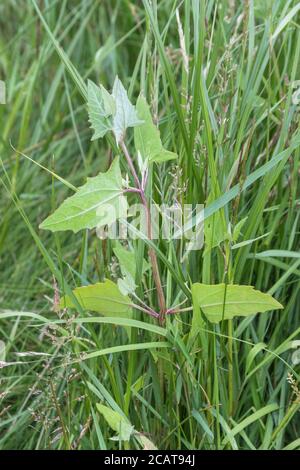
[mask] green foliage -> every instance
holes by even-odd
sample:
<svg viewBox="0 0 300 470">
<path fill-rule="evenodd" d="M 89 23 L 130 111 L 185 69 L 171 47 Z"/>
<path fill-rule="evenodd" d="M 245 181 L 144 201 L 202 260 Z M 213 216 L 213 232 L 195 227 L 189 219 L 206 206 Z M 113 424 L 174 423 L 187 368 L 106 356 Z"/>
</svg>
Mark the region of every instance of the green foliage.
<svg viewBox="0 0 300 470">
<path fill-rule="evenodd" d="M 139 152 L 144 161 L 161 163 L 170 160 L 176 159 L 177 155 L 173 152 L 164 149 L 161 140 L 159 131 L 153 123 L 149 107 L 144 97 L 140 95 L 137 102 L 136 109 L 139 117 L 144 123 L 134 128 L 134 139 L 136 151 Z"/>
<path fill-rule="evenodd" d="M 97 404 L 97 409 L 103 416 L 108 424 L 112 429 L 118 433 L 118 434 L 114 439 L 118 441 L 129 441 L 130 438 L 135 428 L 119 413 L 106 406 L 101 404 Z"/>
<path fill-rule="evenodd" d="M 121 291 L 125 294 L 135 291 L 136 287 L 135 281 L 136 277 L 136 256 L 134 252 L 124 248 L 120 243 L 117 243 L 113 250 L 119 262 L 121 271 L 123 278 L 118 280 L 118 284 Z M 142 269 L 141 274 L 143 275 L 146 270 L 150 267 L 149 263 L 144 259 L 142 262 Z"/>
<path fill-rule="evenodd" d="M 116 77 L 114 83 L 111 95 L 102 85 L 100 87 L 94 84 L 92 81 L 88 80 L 88 109 L 90 122 L 94 133 L 92 140 L 104 137 L 105 134 L 110 130 L 112 130 L 118 143 L 124 139 L 127 128 L 141 125 L 144 122 L 138 118 L 136 110 L 129 100 L 125 89 L 118 77 Z"/>
<path fill-rule="evenodd" d="M 0 362 L 0 449 L 146 449 L 295 450 L 300 448 L 298 425 L 300 404 L 297 399 L 299 386 L 300 231 L 299 188 L 300 149 L 298 89 L 300 46 L 299 30 L 300 4 L 295 0 L 280 0 L 239 2 L 219 1 L 150 2 L 77 0 L 19 2 L 1 2 L 1 75 L 7 79 L 7 105 L 0 105 L 0 223 Z M 99 222 L 93 209 L 84 215 L 78 213 L 99 204 L 101 213 L 107 196 L 115 205 L 127 189 L 128 204 L 139 202 L 142 190 L 148 205 L 204 204 L 205 243 L 202 249 L 187 251 L 187 237 L 170 240 L 132 239 L 121 248 L 114 240 L 98 238 L 92 229 Z M 166 306 L 162 320 L 154 262 L 155 258 Z M 50 212 L 54 213 L 41 225 L 79 232 L 50 233 L 36 229 Z M 202 226 L 193 215 L 185 228 L 185 234 Z M 88 201 L 80 185 L 97 183 Z M 257 294 L 270 313 L 258 314 Z M 238 296 L 229 305 L 224 284 Z M 209 288 L 215 305 L 203 303 Z M 115 219 L 110 212 L 102 223 Z"/>
<path fill-rule="evenodd" d="M 126 200 L 122 195 L 122 180 L 118 157 L 116 157 L 108 171 L 87 179 L 87 183 L 80 187 L 75 194 L 64 201 L 59 208 L 40 225 L 40 228 L 48 230 L 55 231 L 71 230 L 75 233 L 85 228 L 91 229 L 105 225 L 110 225 L 118 218 L 123 216 L 126 211 Z"/>
<path fill-rule="evenodd" d="M 113 130 L 117 143 L 118 143 L 124 139 L 127 128 L 141 125 L 144 122 L 138 118 L 136 109 L 130 102 L 126 91 L 120 80 L 116 77 L 113 87 L 112 96 L 115 102 L 115 112 L 113 116 Z"/>
<path fill-rule="evenodd" d="M 277 309 L 282 309 L 283 307 L 280 303 L 269 295 L 256 290 L 251 286 L 224 284 L 209 285 L 198 283 L 192 284 L 192 293 L 195 310 L 193 315 L 199 315 L 201 310 L 210 322 L 217 323 L 223 320 L 233 319 L 236 316 L 248 316 L 260 312 L 264 312 Z"/>
<path fill-rule="evenodd" d="M 77 300 L 84 310 L 94 311 L 103 315 L 110 316 L 131 317 L 132 313 L 130 299 L 119 291 L 118 286 L 110 280 L 105 280 L 104 282 L 100 282 L 95 284 L 76 288 L 73 292 Z M 61 308 L 70 307 L 76 308 L 76 306 L 69 296 L 66 296 L 61 299 L 60 304 Z"/>
<path fill-rule="evenodd" d="M 89 118 L 94 134 L 91 140 L 95 140 L 104 136 L 108 131 L 112 129 L 112 123 L 110 118 L 114 113 L 114 102 L 110 98 L 110 96 L 103 87 L 99 87 L 91 81 L 89 79 L 88 84 L 88 108 Z"/>
</svg>

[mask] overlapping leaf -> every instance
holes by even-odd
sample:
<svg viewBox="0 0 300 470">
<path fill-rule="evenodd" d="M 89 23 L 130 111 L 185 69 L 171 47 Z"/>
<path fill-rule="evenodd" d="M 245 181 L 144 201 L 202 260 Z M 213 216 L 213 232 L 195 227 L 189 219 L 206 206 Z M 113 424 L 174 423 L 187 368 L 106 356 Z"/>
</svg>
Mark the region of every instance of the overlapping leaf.
<svg viewBox="0 0 300 470">
<path fill-rule="evenodd" d="M 88 105 L 89 119 L 94 132 L 92 140 L 95 140 L 104 136 L 108 130 L 112 130 L 118 143 L 124 138 L 127 128 L 140 125 L 144 122 L 139 119 L 135 108 L 129 100 L 125 89 L 118 77 L 116 77 L 111 95 L 103 86 L 98 86 L 89 80 L 88 85 Z"/>
<path fill-rule="evenodd" d="M 104 136 L 112 127 L 112 119 L 111 117 L 114 112 L 114 102 L 108 92 L 102 87 L 97 86 L 96 84 L 89 80 L 88 83 L 88 109 L 89 119 L 91 126 L 94 131 L 94 134 L 91 140 L 95 140 Z"/>
<path fill-rule="evenodd" d="M 112 95 L 114 99 L 115 103 L 115 112 L 113 118 L 113 131 L 115 135 L 117 143 L 118 143 L 124 138 L 127 127 L 133 127 L 141 125 L 144 122 L 140 119 L 139 119 L 135 108 L 130 102 L 126 91 L 120 80 L 116 77 L 113 87 Z"/>
</svg>

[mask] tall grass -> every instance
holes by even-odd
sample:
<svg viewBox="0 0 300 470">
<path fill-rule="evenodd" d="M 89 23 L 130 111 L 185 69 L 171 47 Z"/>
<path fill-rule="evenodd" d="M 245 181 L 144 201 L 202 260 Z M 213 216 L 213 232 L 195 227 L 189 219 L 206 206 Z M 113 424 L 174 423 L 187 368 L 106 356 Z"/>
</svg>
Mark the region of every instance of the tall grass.
<svg viewBox="0 0 300 470">
<path fill-rule="evenodd" d="M 299 108 L 297 94 L 300 67 L 299 2 L 291 0 L 255 1 L 198 0 L 149 2 L 77 0 L 6 2 L 0 5 L 0 78 L 7 82 L 7 105 L 0 105 L 1 132 L 0 269 L 0 334 L 6 350 L 1 353 L 0 403 L 0 449 L 94 449 L 141 448 L 145 436 L 159 449 L 296 449 L 300 448 L 299 391 L 297 396 L 299 369 L 294 353 L 300 333 L 299 258 Z M 138 311 L 131 323 L 130 341 L 121 320 L 109 325 L 103 317 L 88 316 L 86 312 L 69 310 L 60 318 L 53 308 L 53 299 L 61 292 L 106 278 L 115 279 L 118 269 L 110 241 L 100 241 L 93 232 L 51 234 L 37 230 L 41 220 L 90 175 L 106 170 L 116 149 L 109 140 L 91 143 L 86 106 L 86 81 L 88 77 L 110 88 L 118 73 L 134 102 L 140 91 L 148 98 L 165 146 L 179 155 L 178 162 L 153 167 L 151 196 L 156 203 L 204 203 L 207 224 L 205 249 L 196 251 L 181 260 L 183 246 L 162 241 L 155 247 L 168 308 L 186 300 L 184 307 L 191 307 L 190 282 L 219 283 L 230 277 L 231 282 L 251 285 L 278 298 L 285 310 L 231 321 L 226 329 L 204 324 L 198 337 L 191 342 L 192 311 L 169 316 L 162 329 Z M 137 431 L 135 437 L 126 443 L 110 440 L 114 432 L 96 409 L 100 402 L 127 418 Z M 138 295 L 150 305 L 157 306 L 157 297 L 151 273 L 142 279 L 138 272 Z M 231 231 L 246 217 L 237 246 L 232 250 L 226 240 L 214 247 L 219 226 Z M 139 240 L 133 242 L 139 267 L 142 263 L 146 242 Z"/>
</svg>

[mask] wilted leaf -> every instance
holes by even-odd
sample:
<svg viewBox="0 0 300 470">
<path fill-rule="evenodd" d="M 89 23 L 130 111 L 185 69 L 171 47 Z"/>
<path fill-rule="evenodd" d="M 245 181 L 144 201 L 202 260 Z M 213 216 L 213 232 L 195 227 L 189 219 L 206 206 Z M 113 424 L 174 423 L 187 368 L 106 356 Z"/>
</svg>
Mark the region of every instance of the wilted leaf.
<svg viewBox="0 0 300 470">
<path fill-rule="evenodd" d="M 140 153 L 143 159 L 152 162 L 162 163 L 162 162 L 177 158 L 177 154 L 164 149 L 161 140 L 158 128 L 154 125 L 148 105 L 144 97 L 140 94 L 136 106 L 139 118 L 143 120 L 144 123 L 134 129 L 134 137 L 136 150 Z"/>
<path fill-rule="evenodd" d="M 83 309 L 93 311 L 101 314 L 105 316 L 113 316 L 129 318 L 132 314 L 131 303 L 129 297 L 123 295 L 116 284 L 108 279 L 103 282 L 100 282 L 92 285 L 75 288 L 73 292 L 76 298 Z M 60 304 L 61 308 L 68 307 L 75 307 L 73 302 L 67 295 L 61 299 Z"/>
<path fill-rule="evenodd" d="M 236 285 L 229 285 L 225 286 L 225 284 L 209 285 L 198 283 L 192 284 L 192 293 L 195 315 L 200 315 L 199 308 L 204 314 L 208 320 L 214 323 L 218 323 L 223 319 L 231 319 L 235 316 L 248 316 L 255 313 L 284 308 L 281 304 L 270 295 L 256 290 L 252 286 Z"/>
<path fill-rule="evenodd" d="M 101 404 L 97 404 L 97 408 L 111 428 L 119 434 L 113 440 L 118 440 L 129 441 L 132 434 L 134 430 L 134 428 L 122 415 L 108 407 Z"/>
<path fill-rule="evenodd" d="M 147 438 L 146 436 L 141 433 L 138 433 L 138 436 L 140 441 L 143 446 L 143 450 L 158 450 L 154 443 Z"/>
<path fill-rule="evenodd" d="M 125 215 L 127 207 L 126 199 L 122 194 L 122 179 L 119 164 L 118 156 L 113 162 L 109 170 L 105 173 L 101 173 L 95 177 L 88 178 L 86 184 L 80 187 L 74 195 L 66 199 L 57 210 L 44 221 L 43 221 L 39 228 L 50 230 L 53 232 L 57 231 L 70 230 L 77 232 L 82 229 L 87 228 L 91 229 L 99 226 L 110 225 L 117 219 Z"/>
</svg>

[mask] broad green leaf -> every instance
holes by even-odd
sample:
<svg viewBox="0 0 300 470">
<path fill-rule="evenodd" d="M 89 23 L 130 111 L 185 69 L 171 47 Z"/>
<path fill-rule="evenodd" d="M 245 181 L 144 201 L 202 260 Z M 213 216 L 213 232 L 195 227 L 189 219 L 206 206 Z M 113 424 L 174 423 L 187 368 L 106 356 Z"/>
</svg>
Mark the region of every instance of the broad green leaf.
<svg viewBox="0 0 300 470">
<path fill-rule="evenodd" d="M 227 320 L 237 316 L 248 316 L 260 312 L 264 312 L 269 310 L 282 309 L 282 305 L 270 295 L 256 290 L 252 286 L 240 285 L 227 285 L 223 284 L 209 285 L 196 283 L 192 285 L 192 292 L 193 302 L 195 309 L 194 314 L 199 314 L 199 308 L 204 314 L 208 320 L 214 323 L 218 323 L 223 319 Z"/>
<path fill-rule="evenodd" d="M 66 199 L 57 210 L 39 225 L 41 229 L 45 229 L 55 231 L 71 230 L 75 233 L 85 228 L 91 229 L 97 227 L 105 225 L 110 225 L 117 219 L 125 215 L 127 207 L 126 199 L 122 194 L 122 180 L 118 156 L 113 162 L 109 170 L 105 173 L 101 173 L 95 177 L 88 178 L 86 184 L 80 187 L 74 195 Z"/>
<path fill-rule="evenodd" d="M 132 313 L 131 304 L 129 297 L 123 295 L 116 284 L 110 280 L 105 280 L 104 282 L 100 282 L 92 285 L 75 288 L 73 292 L 79 303 L 82 307 L 84 309 L 97 312 L 105 316 L 111 316 L 124 317 L 126 318 L 131 317 Z M 61 308 L 68 307 L 75 307 L 71 299 L 67 295 L 61 299 L 60 304 Z"/>
<path fill-rule="evenodd" d="M 125 248 L 118 242 L 113 250 L 119 262 L 121 271 L 123 278 L 118 280 L 118 285 L 122 293 L 126 294 L 129 293 L 134 292 L 136 287 L 135 283 L 136 269 L 136 256 L 134 251 L 130 251 Z M 149 267 L 149 263 L 145 260 L 143 260 L 142 275 Z"/>
<path fill-rule="evenodd" d="M 143 161 L 147 160 L 150 162 L 155 162 L 160 163 L 177 158 L 177 154 L 164 149 L 161 140 L 159 130 L 153 123 L 149 107 L 144 97 L 140 95 L 137 101 L 136 107 L 139 118 L 143 120 L 144 123 L 134 129 L 134 138 L 136 150 L 141 154 Z"/>
<path fill-rule="evenodd" d="M 95 140 L 104 136 L 112 127 L 112 121 L 110 117 L 114 111 L 114 104 L 112 99 L 108 92 L 102 87 L 101 88 L 91 81 L 89 79 L 88 84 L 88 109 L 89 119 L 91 126 L 94 131 L 94 134 L 91 140 Z"/>
<path fill-rule="evenodd" d="M 121 142 L 125 135 L 127 127 L 134 127 L 142 124 L 143 122 L 138 117 L 135 107 L 131 103 L 128 98 L 127 92 L 118 77 L 116 77 L 113 87 L 112 96 L 114 98 L 115 106 L 115 112 L 113 116 L 113 131 L 115 135 L 117 143 Z"/>
<path fill-rule="evenodd" d="M 118 440 L 129 441 L 132 434 L 135 428 L 129 423 L 129 421 L 116 411 L 115 411 L 108 407 L 101 404 L 96 404 L 97 408 L 111 428 L 119 434 L 112 440 Z"/>
</svg>

